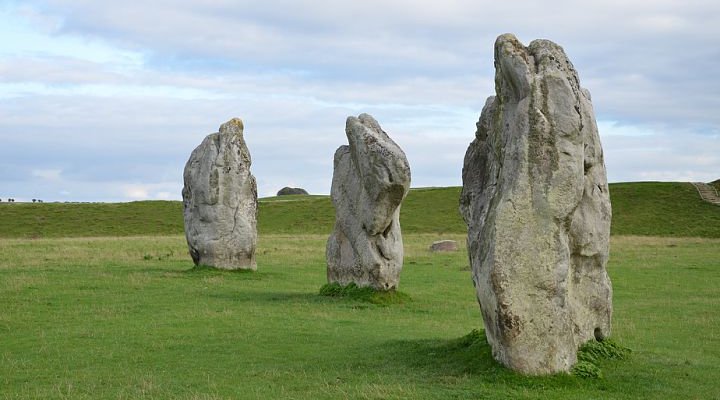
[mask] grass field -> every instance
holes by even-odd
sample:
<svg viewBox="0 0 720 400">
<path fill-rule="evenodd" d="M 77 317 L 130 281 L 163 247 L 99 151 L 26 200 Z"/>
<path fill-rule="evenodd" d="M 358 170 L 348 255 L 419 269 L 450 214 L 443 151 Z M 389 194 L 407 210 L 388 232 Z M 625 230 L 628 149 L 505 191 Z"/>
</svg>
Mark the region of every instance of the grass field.
<svg viewBox="0 0 720 400">
<path fill-rule="evenodd" d="M 670 183 L 647 182 L 643 183 L 626 183 L 614 184 L 610 186 L 613 210 L 612 229 L 612 234 L 629 235 L 641 235 L 683 237 L 707 237 L 720 238 L 720 207 L 706 202 L 701 199 L 695 187 L 689 183 Z"/>
<path fill-rule="evenodd" d="M 0 203 L 0 237 L 9 238 L 89 237 L 106 236 L 169 235 L 183 233 L 182 204 L 176 201 L 145 201 L 141 202 L 100 204 L 44 203 L 40 204 L 26 203 Z M 720 207 L 702 201 L 694 187 L 688 183 L 669 183 L 646 182 L 610 184 L 613 213 L 612 234 L 720 238 Z M 283 196 L 259 200 L 258 230 L 260 234 L 330 234 L 334 220 L 334 210 L 328 196 Z M 401 211 L 401 224 L 404 233 L 465 233 L 466 229 L 458 211 L 459 187 L 413 189 L 404 202 Z"/>
<path fill-rule="evenodd" d="M 611 184 L 614 217 L 609 270 L 614 286 L 614 340 L 634 350 L 628 360 L 603 362 L 603 379 L 585 379 L 568 375 L 530 378 L 517 375 L 494 362 L 483 336 L 467 336 L 475 329 L 482 330 L 482 321 L 472 286 L 464 244 L 464 228 L 457 212 L 458 188 L 414 189 L 404 203 L 401 216 L 406 256 L 399 289 L 411 299 L 385 307 L 357 300 L 319 296 L 318 291 L 325 282 L 324 246 L 334 218 L 328 196 L 295 196 L 261 199 L 259 214 L 258 273 L 226 272 L 193 268 L 182 233 L 182 207 L 180 202 L 141 202 L 117 204 L 0 204 L 0 399 L 493 399 L 720 399 L 720 222 L 720 208 L 703 202 L 689 183 L 651 183 Z M 426 249 L 433 240 L 458 239 L 461 252 L 432 254 Z"/>
<path fill-rule="evenodd" d="M 720 179 L 719 179 L 710 183 L 716 190 L 720 192 Z"/>
<path fill-rule="evenodd" d="M 614 339 L 634 350 L 629 360 L 603 363 L 604 380 L 561 376 L 530 378 L 518 376 L 492 361 L 487 343 L 462 340 L 473 329 L 483 329 L 463 251 L 436 255 L 427 251 L 428 244 L 442 236 L 429 234 L 406 234 L 406 260 L 400 287 L 412 300 L 387 307 L 316 295 L 325 282 L 324 235 L 261 235 L 258 250 L 258 273 L 221 272 L 192 269 L 182 235 L 119 238 L 0 239 L 0 399 L 239 399 L 478 399 L 719 399 L 720 374 L 720 271 L 718 261 L 720 239 L 613 237 L 609 271 L 614 283 Z M 458 240 L 463 243 L 462 235 L 443 235 Z"/>
</svg>

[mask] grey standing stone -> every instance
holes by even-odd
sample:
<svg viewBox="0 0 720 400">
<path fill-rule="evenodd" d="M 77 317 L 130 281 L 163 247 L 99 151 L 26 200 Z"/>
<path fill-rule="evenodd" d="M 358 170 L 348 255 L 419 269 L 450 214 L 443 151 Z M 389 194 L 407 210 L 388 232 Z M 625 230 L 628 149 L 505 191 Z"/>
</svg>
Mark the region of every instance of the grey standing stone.
<svg viewBox="0 0 720 400">
<path fill-rule="evenodd" d="M 477 296 L 482 311 L 487 337 L 496 359 L 514 370 L 528 374 L 545 374 L 570 370 L 577 360 L 577 348 L 591 339 L 603 339 L 611 334 L 612 288 L 606 269 L 609 252 L 611 208 L 602 151 L 589 92 L 580 87 L 578 74 L 560 46 L 547 40 L 535 40 L 526 48 L 512 34 L 499 36 L 495 44 L 496 96 L 487 99 L 477 126 L 476 138 L 470 145 L 465 156 L 460 210 L 468 227 L 468 249 Z"/>
<path fill-rule="evenodd" d="M 204 265 L 224 269 L 256 269 L 255 253 L 257 238 L 256 220 L 257 216 L 257 193 L 255 177 L 250 173 L 251 158 L 243 137 L 243 122 L 238 118 L 234 118 L 220 126 L 219 132 L 208 135 L 192 153 L 184 169 L 184 185 L 183 192 L 185 233 L 191 256 L 196 265 Z"/>
<path fill-rule="evenodd" d="M 379 290 L 389 290 L 397 287 L 403 262 L 403 246 L 399 218 L 400 206 L 410 187 L 410 168 L 405 155 L 398 145 L 383 131 L 377 121 L 367 114 L 361 114 L 358 118 L 348 117 L 346 124 L 346 133 L 349 144 L 338 148 L 334 157 L 334 170 L 331 194 L 336 213 L 335 228 L 328 241 L 326 253 L 328 267 L 327 272 L 329 282 L 344 285 L 354 283 L 359 286 L 369 286 Z"/>
</svg>

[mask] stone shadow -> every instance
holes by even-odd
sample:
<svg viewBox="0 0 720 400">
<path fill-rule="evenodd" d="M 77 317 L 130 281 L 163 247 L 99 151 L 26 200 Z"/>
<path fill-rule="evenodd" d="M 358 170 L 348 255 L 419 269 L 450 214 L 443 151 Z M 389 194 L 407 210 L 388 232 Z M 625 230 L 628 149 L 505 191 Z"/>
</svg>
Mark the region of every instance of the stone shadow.
<svg viewBox="0 0 720 400">
<path fill-rule="evenodd" d="M 246 291 L 239 290 L 230 292 L 226 290 L 226 291 L 209 293 L 205 296 L 211 298 L 239 302 L 268 303 L 273 303 L 277 302 L 284 303 L 320 303 L 324 301 L 317 293 L 299 292 L 278 292 Z"/>
<path fill-rule="evenodd" d="M 449 339 L 395 340 L 384 343 L 380 350 L 382 354 L 387 355 L 386 361 L 390 363 L 396 363 L 399 369 L 407 369 L 422 370 L 430 375 L 443 376 L 468 376 L 481 375 L 487 378 L 512 375 L 511 371 L 505 368 L 493 359 L 491 349 L 486 339 L 484 331 L 474 330 L 461 338 Z"/>
<path fill-rule="evenodd" d="M 544 376 L 527 376 L 516 373 L 494 360 L 491 348 L 486 339 L 484 331 L 474 330 L 469 334 L 459 338 L 451 339 L 397 340 L 384 343 L 377 350 L 382 354 L 383 364 L 389 371 L 416 371 L 424 375 L 426 382 L 435 382 L 451 385 L 459 390 L 470 390 L 469 386 L 488 385 L 499 387 L 505 387 L 508 393 L 542 392 L 551 388 L 563 389 L 580 385 L 602 386 L 601 382 L 580 381 L 569 374 L 559 374 Z"/>
</svg>

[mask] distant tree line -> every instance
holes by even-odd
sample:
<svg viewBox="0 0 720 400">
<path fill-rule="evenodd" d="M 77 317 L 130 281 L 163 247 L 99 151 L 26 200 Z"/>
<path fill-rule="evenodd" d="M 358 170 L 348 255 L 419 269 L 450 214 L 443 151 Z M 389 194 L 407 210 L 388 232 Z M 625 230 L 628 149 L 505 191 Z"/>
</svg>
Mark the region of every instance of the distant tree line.
<svg viewBox="0 0 720 400">
<path fill-rule="evenodd" d="M 43 203 L 44 201 L 40 199 L 32 199 L 32 202 L 35 203 Z M 13 203 L 17 201 L 13 198 L 8 198 L 7 197 L 6 202 Z M 1 198 L 0 197 L 0 202 L 4 201 Z"/>
</svg>

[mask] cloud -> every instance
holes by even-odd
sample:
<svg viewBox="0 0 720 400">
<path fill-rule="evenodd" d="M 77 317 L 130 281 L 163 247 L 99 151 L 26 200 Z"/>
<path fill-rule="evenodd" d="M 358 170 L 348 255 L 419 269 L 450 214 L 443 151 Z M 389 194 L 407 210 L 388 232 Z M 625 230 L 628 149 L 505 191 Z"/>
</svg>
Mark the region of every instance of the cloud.
<svg viewBox="0 0 720 400">
<path fill-rule="evenodd" d="M 41 169 L 39 170 L 32 170 L 32 176 L 40 178 L 44 180 L 54 181 L 59 180 L 62 170 L 58 169 Z"/>
<path fill-rule="evenodd" d="M 695 181 L 708 182 L 720 178 L 720 135 L 706 135 L 689 132 L 669 132 L 657 131 L 650 136 L 642 135 L 613 135 L 601 134 L 604 148 L 609 180 L 617 182 L 622 181 L 645 181 L 649 180 L 672 181 Z"/>
<path fill-rule="evenodd" d="M 579 7 L 571 1 L 498 3 L 485 1 L 451 0 L 445 2 L 408 0 L 351 2 L 188 0 L 101 2 L 86 0 L 41 0 L 7 4 L 0 12 L 4 22 L 0 35 L 0 186 L 26 197 L 96 200 L 179 198 L 184 164 L 193 148 L 231 116 L 243 118 L 260 195 L 274 195 L 282 186 L 301 186 L 313 193 L 329 193 L 334 149 L 345 143 L 344 118 L 369 111 L 404 149 L 413 169 L 413 186 L 459 185 L 463 157 L 485 99 L 494 92 L 493 41 L 498 34 L 513 30 L 523 42 L 544 36 L 563 45 L 580 73 L 581 83 L 592 92 L 611 180 L 684 178 L 709 181 L 720 168 L 720 162 L 711 152 L 717 149 L 720 120 L 720 79 L 712 73 L 719 61 L 720 4 L 708 0 L 682 4 L 668 0 L 652 2 L 590 1 Z M 51 184 L 35 171 L 61 171 Z"/>
<path fill-rule="evenodd" d="M 149 196 L 149 192 L 145 185 L 128 185 L 123 188 L 123 193 L 125 197 L 134 200 L 146 200 Z"/>
<path fill-rule="evenodd" d="M 125 199 L 132 200 L 174 200 L 179 199 L 180 189 L 175 182 L 159 182 L 161 183 L 139 184 L 125 184 L 121 185 L 121 190 Z"/>
<path fill-rule="evenodd" d="M 542 2 L 522 1 L 511 7 L 495 2 L 453 1 L 440 4 L 430 1 L 383 1 L 318 3 L 293 1 L 253 2 L 219 1 L 172 1 L 107 3 L 56 0 L 34 3 L 35 14 L 60 21 L 53 40 L 80 37 L 94 43 L 114 46 L 121 59 L 132 59 L 134 64 L 143 63 L 147 78 L 156 82 L 158 76 L 184 71 L 202 76 L 194 81 L 201 86 L 214 82 L 239 89 L 242 94 L 247 85 L 236 85 L 239 77 L 247 82 L 286 81 L 287 92 L 307 96 L 311 90 L 319 99 L 345 94 L 363 96 L 365 86 L 383 87 L 412 92 L 404 98 L 423 98 L 423 87 L 439 83 L 448 94 L 464 87 L 483 89 L 474 95 L 482 99 L 488 94 L 487 86 L 467 85 L 479 76 L 492 83 L 492 42 L 497 34 L 514 30 L 523 41 L 545 36 L 561 43 L 579 68 L 584 85 L 593 91 L 598 113 L 606 118 L 684 124 L 688 113 L 700 114 L 700 123 L 718 124 L 717 112 L 720 81 L 690 70 L 710 71 L 720 59 L 717 43 L 720 27 L 713 23 L 720 15 L 720 5 L 706 0 L 685 4 L 667 1 L 653 2 L 652 8 L 644 3 L 594 1 L 584 2 L 581 11 L 571 1 Z M 113 54 L 105 50 L 87 49 L 86 54 Z M 271 85 L 266 93 L 276 94 Z M 517 13 L 518 6 L 527 12 Z"/>
</svg>

